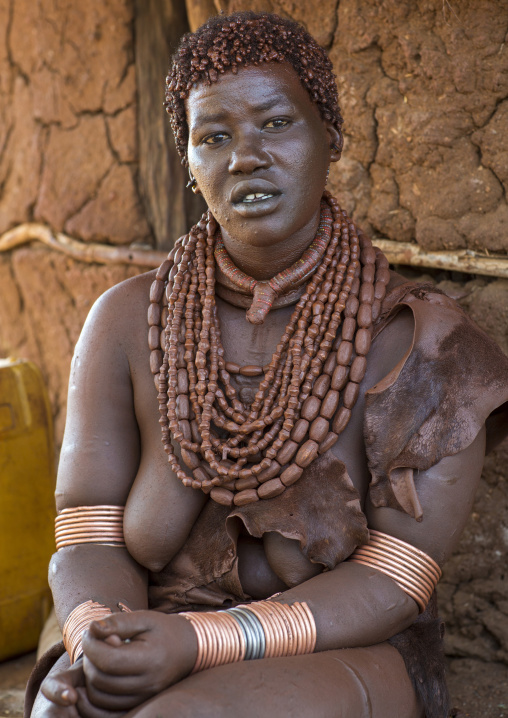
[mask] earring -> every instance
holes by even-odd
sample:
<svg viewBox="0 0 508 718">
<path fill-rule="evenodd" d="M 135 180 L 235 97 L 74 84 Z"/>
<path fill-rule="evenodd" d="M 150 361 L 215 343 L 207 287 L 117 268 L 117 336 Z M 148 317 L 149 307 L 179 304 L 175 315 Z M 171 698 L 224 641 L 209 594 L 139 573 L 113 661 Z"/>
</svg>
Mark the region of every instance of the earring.
<svg viewBox="0 0 508 718">
<path fill-rule="evenodd" d="M 325 181 L 325 186 L 327 185 L 329 177 L 330 172 L 330 168 L 328 165 Z"/>
<path fill-rule="evenodd" d="M 341 144 L 337 143 L 333 143 L 331 146 L 332 153 L 338 153 L 340 157 L 340 155 L 342 150 Z"/>
<path fill-rule="evenodd" d="M 189 181 L 186 185 L 186 188 L 190 188 L 193 193 L 196 194 L 199 192 L 197 182 L 189 167 L 188 171 L 189 175 Z"/>
</svg>

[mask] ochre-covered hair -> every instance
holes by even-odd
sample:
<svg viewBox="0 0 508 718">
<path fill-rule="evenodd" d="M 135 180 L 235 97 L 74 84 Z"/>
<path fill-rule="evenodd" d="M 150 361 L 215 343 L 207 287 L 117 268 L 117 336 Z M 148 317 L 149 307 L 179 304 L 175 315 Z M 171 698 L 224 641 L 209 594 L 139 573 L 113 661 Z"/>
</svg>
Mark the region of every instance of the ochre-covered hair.
<svg viewBox="0 0 508 718">
<path fill-rule="evenodd" d="M 172 66 L 166 80 L 166 96 L 165 107 L 169 115 L 177 149 L 185 166 L 187 161 L 188 130 L 184 102 L 193 86 L 199 83 L 210 84 L 217 81 L 221 73 L 228 72 L 236 73 L 240 67 L 268 62 L 287 62 L 294 68 L 311 99 L 318 107 L 323 119 L 332 122 L 342 138 L 341 127 L 343 121 L 339 109 L 337 88 L 332 65 L 325 51 L 303 27 L 294 21 L 268 13 L 245 12 L 215 16 L 210 19 L 195 32 L 184 35 L 173 59 Z"/>
</svg>

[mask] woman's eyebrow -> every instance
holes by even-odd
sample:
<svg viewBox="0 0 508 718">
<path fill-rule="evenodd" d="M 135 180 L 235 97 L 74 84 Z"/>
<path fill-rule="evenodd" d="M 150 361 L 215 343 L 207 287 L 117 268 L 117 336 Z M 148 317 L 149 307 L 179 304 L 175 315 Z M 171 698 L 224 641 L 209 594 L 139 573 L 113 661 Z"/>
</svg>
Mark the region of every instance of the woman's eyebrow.
<svg viewBox="0 0 508 718">
<path fill-rule="evenodd" d="M 205 124 L 209 124 L 224 121 L 227 117 L 229 113 L 226 110 L 222 109 L 217 112 L 205 112 L 201 113 L 198 111 L 193 118 L 192 127 L 198 127 Z M 263 102 L 253 105 L 251 109 L 255 112 L 260 113 L 267 111 L 278 105 L 292 106 L 287 97 L 283 94 L 277 94 L 269 97 Z"/>
<path fill-rule="evenodd" d="M 254 105 L 252 109 L 255 111 L 260 112 L 266 111 L 271 109 L 278 105 L 284 105 L 290 106 L 291 104 L 288 99 L 284 94 L 275 94 L 268 98 L 263 102 L 257 105 Z"/>
<path fill-rule="evenodd" d="M 197 113 L 193 118 L 192 127 L 198 127 L 204 124 L 219 122 L 223 121 L 227 115 L 227 113 L 223 111 L 220 111 L 215 113 Z"/>
</svg>

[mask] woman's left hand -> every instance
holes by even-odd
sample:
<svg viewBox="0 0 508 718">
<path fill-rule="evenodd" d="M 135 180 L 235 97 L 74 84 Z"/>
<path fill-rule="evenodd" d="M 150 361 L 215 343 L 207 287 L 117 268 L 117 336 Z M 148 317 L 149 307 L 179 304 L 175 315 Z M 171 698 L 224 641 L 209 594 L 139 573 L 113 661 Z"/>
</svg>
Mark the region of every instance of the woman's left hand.
<svg viewBox="0 0 508 718">
<path fill-rule="evenodd" d="M 193 628 L 187 620 L 177 615 L 168 615 L 154 611 L 137 611 L 132 613 L 117 613 L 99 621 L 93 622 L 83 636 L 84 666 L 87 696 L 91 703 L 98 708 L 110 711 L 126 711 L 142 703 L 188 675 L 192 669 L 197 656 L 197 642 Z"/>
</svg>

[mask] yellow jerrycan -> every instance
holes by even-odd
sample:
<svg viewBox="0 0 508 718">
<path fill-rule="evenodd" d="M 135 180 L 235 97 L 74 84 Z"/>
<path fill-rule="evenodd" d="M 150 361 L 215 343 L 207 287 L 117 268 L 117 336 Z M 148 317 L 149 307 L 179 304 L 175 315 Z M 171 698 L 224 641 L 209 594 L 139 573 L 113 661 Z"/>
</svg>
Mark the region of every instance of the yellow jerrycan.
<svg viewBox="0 0 508 718">
<path fill-rule="evenodd" d="M 47 581 L 48 563 L 54 548 L 54 489 L 55 479 L 53 434 L 50 408 L 44 384 L 38 368 L 28 360 L 0 359 L 0 661 L 36 648 L 42 627 L 51 607 L 51 596 Z"/>
</svg>

